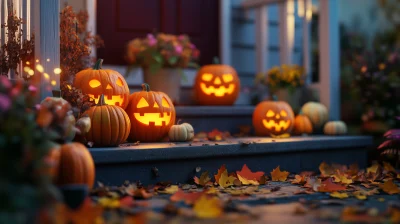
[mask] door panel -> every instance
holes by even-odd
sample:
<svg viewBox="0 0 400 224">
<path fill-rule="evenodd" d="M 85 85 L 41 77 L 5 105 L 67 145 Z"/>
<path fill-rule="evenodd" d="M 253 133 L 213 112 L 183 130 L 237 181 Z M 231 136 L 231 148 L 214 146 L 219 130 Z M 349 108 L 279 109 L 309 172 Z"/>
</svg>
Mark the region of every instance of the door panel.
<svg viewBox="0 0 400 224">
<path fill-rule="evenodd" d="M 204 64 L 211 63 L 214 56 L 218 56 L 219 36 L 218 22 L 219 0 L 114 0 L 97 0 L 97 32 L 103 39 L 105 43 L 105 48 L 98 49 L 98 57 L 104 59 L 106 64 L 126 65 L 124 58 L 126 44 L 131 40 L 138 37 L 145 37 L 148 33 L 157 32 L 161 32 L 173 34 L 188 34 L 191 38 L 192 42 L 198 47 L 201 53 L 200 64 Z"/>
</svg>

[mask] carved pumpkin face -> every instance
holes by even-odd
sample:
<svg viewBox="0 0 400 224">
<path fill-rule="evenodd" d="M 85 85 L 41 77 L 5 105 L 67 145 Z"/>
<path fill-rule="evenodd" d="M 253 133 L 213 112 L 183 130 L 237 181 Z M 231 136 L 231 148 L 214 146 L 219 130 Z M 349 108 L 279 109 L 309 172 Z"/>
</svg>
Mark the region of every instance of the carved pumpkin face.
<svg viewBox="0 0 400 224">
<path fill-rule="evenodd" d="M 121 74 L 116 71 L 107 69 L 101 69 L 102 59 L 99 59 L 93 68 L 86 69 L 77 73 L 75 78 L 74 85 L 77 88 L 81 89 L 83 93 L 87 94 L 94 99 L 96 104 L 98 103 L 101 95 L 104 94 L 105 98 L 105 103 L 108 105 L 114 105 L 119 106 L 125 109 L 128 104 L 129 90 L 128 86 L 124 78 Z"/>
<path fill-rule="evenodd" d="M 281 101 L 265 101 L 258 104 L 255 109 L 253 113 L 253 125 L 255 129 L 257 135 L 264 136 L 277 135 L 281 135 L 286 133 L 290 133 L 293 127 L 294 123 L 294 114 L 292 109 L 288 103 Z"/>
<path fill-rule="evenodd" d="M 236 100 L 238 96 L 240 89 L 240 81 L 236 72 L 235 69 L 230 66 L 226 65 L 206 65 L 201 68 L 198 72 L 195 81 L 195 94 L 197 98 L 197 102 L 201 105 L 232 105 Z"/>
<path fill-rule="evenodd" d="M 129 97 L 129 104 L 126 110 L 131 121 L 131 126 L 130 139 L 134 141 L 151 142 L 158 141 L 167 135 L 170 128 L 175 122 L 175 109 L 173 104 L 169 97 L 164 92 L 156 92 L 150 91 L 150 88 L 148 84 L 143 84 L 143 91 L 134 93 Z"/>
</svg>

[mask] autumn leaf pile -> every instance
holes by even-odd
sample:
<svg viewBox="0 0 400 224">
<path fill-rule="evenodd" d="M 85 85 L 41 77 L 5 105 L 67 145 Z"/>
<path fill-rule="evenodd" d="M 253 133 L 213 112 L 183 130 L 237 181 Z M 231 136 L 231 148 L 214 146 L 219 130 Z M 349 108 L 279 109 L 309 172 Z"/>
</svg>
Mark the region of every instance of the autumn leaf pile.
<svg viewBox="0 0 400 224">
<path fill-rule="evenodd" d="M 92 190 L 92 199 L 94 203 L 87 201 L 77 210 L 72 210 L 64 206 L 57 207 L 59 216 L 66 220 L 77 220 L 88 222 L 88 219 L 100 221 L 111 221 L 104 214 L 111 211 L 118 211 L 122 216 L 113 216 L 112 221 L 122 223 L 134 223 L 149 219 L 162 221 L 169 215 L 194 219 L 220 219 L 228 217 L 234 219 L 247 220 L 257 218 L 251 208 L 234 203 L 235 200 L 249 200 L 253 198 L 262 198 L 272 194 L 284 195 L 288 192 L 280 192 L 286 186 L 297 188 L 291 195 L 311 194 L 320 194 L 335 199 L 344 199 L 351 198 L 362 201 L 374 196 L 400 194 L 400 189 L 398 185 L 400 178 L 400 174 L 389 163 L 375 164 L 365 170 L 361 170 L 355 165 L 348 166 L 335 164 L 330 165 L 325 162 L 319 165 L 320 175 L 313 172 L 304 172 L 294 175 L 278 167 L 269 172 L 259 171 L 252 171 L 246 164 L 238 171 L 229 171 L 224 164 L 213 174 L 207 171 L 201 172 L 193 178 L 193 184 L 173 184 L 165 182 L 159 183 L 154 186 L 145 187 L 138 183 L 125 183 L 119 187 L 107 187 L 100 183 L 98 188 Z M 345 207 L 340 215 L 343 220 L 351 220 L 365 214 L 352 207 Z M 168 202 L 162 206 L 161 212 L 155 212 L 150 209 L 145 213 L 131 211 L 140 208 L 149 208 L 153 201 L 162 199 Z M 392 208 L 380 217 L 387 218 L 400 221 L 400 208 Z M 301 207 L 297 208 L 293 211 L 297 214 L 304 214 L 306 209 Z M 237 212 L 240 216 L 232 216 L 232 212 Z"/>
</svg>

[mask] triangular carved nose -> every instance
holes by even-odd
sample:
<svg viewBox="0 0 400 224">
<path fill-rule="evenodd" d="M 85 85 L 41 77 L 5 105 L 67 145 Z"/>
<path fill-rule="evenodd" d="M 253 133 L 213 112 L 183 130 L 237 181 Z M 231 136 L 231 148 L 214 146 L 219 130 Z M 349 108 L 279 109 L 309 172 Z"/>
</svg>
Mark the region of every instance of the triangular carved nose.
<svg viewBox="0 0 400 224">
<path fill-rule="evenodd" d="M 216 77 L 214 81 L 214 84 L 221 84 L 221 79 L 218 77 Z"/>
<path fill-rule="evenodd" d="M 110 85 L 109 83 L 106 88 L 107 89 L 113 89 Z"/>
</svg>

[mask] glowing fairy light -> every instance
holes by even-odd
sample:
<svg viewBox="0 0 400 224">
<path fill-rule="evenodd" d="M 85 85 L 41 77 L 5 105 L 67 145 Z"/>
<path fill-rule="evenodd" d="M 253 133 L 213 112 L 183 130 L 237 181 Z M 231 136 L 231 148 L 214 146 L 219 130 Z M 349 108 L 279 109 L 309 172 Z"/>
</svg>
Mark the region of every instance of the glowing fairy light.
<svg viewBox="0 0 400 224">
<path fill-rule="evenodd" d="M 69 90 L 73 89 L 72 88 L 71 85 L 68 84 L 66 85 Z"/>
<path fill-rule="evenodd" d="M 58 75 L 59 74 L 62 72 L 60 68 L 55 68 L 54 71 L 54 73 Z"/>
<path fill-rule="evenodd" d="M 31 68 L 28 72 L 29 75 L 32 76 L 34 75 L 34 70 L 31 70 Z"/>
<path fill-rule="evenodd" d="M 37 64 L 39 61 L 39 59 L 36 59 Z"/>
<path fill-rule="evenodd" d="M 52 80 L 51 83 L 52 86 L 54 86 L 58 83 L 54 80 Z"/>
<path fill-rule="evenodd" d="M 24 72 L 29 73 L 30 69 L 31 71 L 30 67 L 26 66 L 25 68 L 24 66 Z"/>
<path fill-rule="evenodd" d="M 46 58 L 48 59 L 45 61 L 50 62 L 50 58 Z"/>
<path fill-rule="evenodd" d="M 38 64 L 37 66 L 36 64 L 36 70 L 40 72 L 41 73 L 45 72 L 44 71 L 44 69 L 42 65 Z"/>
<path fill-rule="evenodd" d="M 30 65 L 30 62 L 28 61 L 25 62 L 27 63 L 25 64 Z"/>
<path fill-rule="evenodd" d="M 43 73 L 44 78 L 48 80 L 50 78 L 49 74 L 45 73 Z"/>
</svg>

